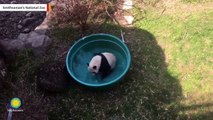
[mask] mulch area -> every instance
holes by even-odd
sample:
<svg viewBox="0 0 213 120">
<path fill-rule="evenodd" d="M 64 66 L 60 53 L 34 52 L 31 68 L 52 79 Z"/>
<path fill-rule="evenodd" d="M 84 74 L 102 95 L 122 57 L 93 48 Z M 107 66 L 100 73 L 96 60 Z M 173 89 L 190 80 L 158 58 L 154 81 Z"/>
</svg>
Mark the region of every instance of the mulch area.
<svg viewBox="0 0 213 120">
<path fill-rule="evenodd" d="M 32 30 L 33 30 L 40 24 L 41 24 L 44 19 L 46 15 L 45 12 L 31 12 L 31 15 L 29 15 L 29 12 L 0 12 L 0 40 L 8 39 L 12 39 L 17 37 L 19 33 L 21 33 L 25 31 L 29 32 Z M 48 2 L 51 0 L 13 0 L 15 1 L 7 0 L 0 0 L 0 4 L 8 4 L 12 3 L 19 4 L 32 4 L 41 3 L 43 4 Z M 26 24 L 23 24 L 23 21 L 30 17 L 34 18 L 34 19 Z M 30 30 L 27 31 L 26 28 Z"/>
</svg>

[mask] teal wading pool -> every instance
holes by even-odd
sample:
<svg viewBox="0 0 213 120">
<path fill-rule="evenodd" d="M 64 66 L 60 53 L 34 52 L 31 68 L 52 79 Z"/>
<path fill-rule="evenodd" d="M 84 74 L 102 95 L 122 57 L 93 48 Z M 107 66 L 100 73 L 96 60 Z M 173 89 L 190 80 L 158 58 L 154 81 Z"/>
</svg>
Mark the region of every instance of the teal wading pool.
<svg viewBox="0 0 213 120">
<path fill-rule="evenodd" d="M 113 86 L 119 82 L 124 77 L 128 70 L 130 66 L 131 60 L 131 56 L 128 48 L 124 42 L 120 39 L 112 35 L 108 34 L 93 34 L 88 36 L 84 37 L 79 40 L 70 48 L 66 57 L 66 67 L 69 74 L 72 78 L 80 84 L 86 87 L 98 89 L 99 88 L 107 88 Z M 95 76 L 90 73 L 87 69 L 87 63 L 91 60 L 95 53 L 100 53 L 102 52 L 108 52 L 113 53 L 116 57 L 117 59 L 116 66 L 113 71 L 113 72 L 103 79 L 101 80 L 99 79 Z"/>
</svg>

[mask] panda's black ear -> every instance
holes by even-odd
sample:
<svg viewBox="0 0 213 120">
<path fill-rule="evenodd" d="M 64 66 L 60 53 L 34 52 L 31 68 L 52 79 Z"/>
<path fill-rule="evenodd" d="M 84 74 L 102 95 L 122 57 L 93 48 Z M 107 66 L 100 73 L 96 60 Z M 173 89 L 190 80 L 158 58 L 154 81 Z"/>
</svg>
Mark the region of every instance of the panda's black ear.
<svg viewBox="0 0 213 120">
<path fill-rule="evenodd" d="M 87 63 L 87 66 L 89 66 L 89 63 Z"/>
</svg>

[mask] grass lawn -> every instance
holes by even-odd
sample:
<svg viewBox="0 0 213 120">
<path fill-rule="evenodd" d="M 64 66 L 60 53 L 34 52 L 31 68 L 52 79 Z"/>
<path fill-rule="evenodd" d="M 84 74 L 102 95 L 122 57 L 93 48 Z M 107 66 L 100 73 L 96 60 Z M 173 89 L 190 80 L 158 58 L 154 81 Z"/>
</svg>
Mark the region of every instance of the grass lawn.
<svg viewBox="0 0 213 120">
<path fill-rule="evenodd" d="M 155 8 L 148 9 L 146 13 L 145 18 L 135 22 L 133 27 L 122 28 L 113 24 L 105 24 L 98 29 L 94 26 L 82 35 L 100 32 L 113 34 L 119 37 L 121 28 L 125 33 L 125 39 L 132 55 L 132 62 L 130 70 L 124 79 L 116 86 L 106 91 L 91 91 L 74 84 L 72 84 L 69 91 L 65 93 L 51 94 L 45 94 L 36 88 L 36 71 L 42 63 L 52 60 L 57 60 L 58 49 L 67 48 L 82 34 L 75 30 L 68 28 L 58 29 L 51 32 L 54 42 L 47 55 L 42 58 L 33 58 L 30 50 L 25 51 L 18 55 L 17 61 L 10 66 L 11 77 L 16 79 L 13 83 L 18 87 L 8 96 L 20 96 L 25 103 L 25 110 L 29 115 L 32 109 L 39 111 L 36 115 L 43 115 L 43 113 L 48 113 L 49 119 L 54 120 L 83 119 L 90 120 L 88 119 L 125 120 L 129 119 L 150 120 L 173 120 L 177 119 L 204 120 L 213 120 L 213 70 L 213 9 L 207 9 L 187 11 L 183 9 L 179 11 L 179 9 L 168 7 L 164 13 L 160 12 L 164 9 L 163 7 L 159 9 Z M 1 102 L 9 101 L 10 97 L 9 99 L 1 100 Z"/>
<path fill-rule="evenodd" d="M 188 3 L 201 3 L 208 2 L 212 2 L 212 0 L 182 0 L 183 2 Z"/>
<path fill-rule="evenodd" d="M 197 9 L 199 11 L 189 12 L 185 11 L 180 13 L 173 11 L 173 13 L 162 15 L 159 18 L 159 14 L 153 13 L 149 14 L 146 19 L 140 21 L 136 23 L 136 26 L 142 29 L 145 29 L 149 31 L 154 34 L 159 45 L 164 51 L 165 55 L 165 61 L 167 64 L 167 70 L 171 76 L 173 76 L 179 81 L 182 91 L 182 95 L 180 100 L 171 103 L 176 106 L 178 111 L 178 116 L 185 115 L 190 119 L 213 119 L 213 97 L 212 99 L 213 92 L 212 88 L 213 82 L 212 80 L 213 76 L 212 72 L 213 62 L 213 9 L 209 10 L 204 10 L 200 11 Z"/>
</svg>

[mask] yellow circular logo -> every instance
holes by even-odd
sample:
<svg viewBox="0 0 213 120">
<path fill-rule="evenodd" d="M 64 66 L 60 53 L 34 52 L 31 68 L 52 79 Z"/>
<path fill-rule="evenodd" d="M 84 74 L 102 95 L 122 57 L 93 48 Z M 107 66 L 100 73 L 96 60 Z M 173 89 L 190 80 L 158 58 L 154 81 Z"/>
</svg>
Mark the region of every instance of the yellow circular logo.
<svg viewBox="0 0 213 120">
<path fill-rule="evenodd" d="M 21 99 L 19 98 L 13 98 L 10 103 L 10 106 L 15 109 L 17 109 L 21 107 Z"/>
</svg>

